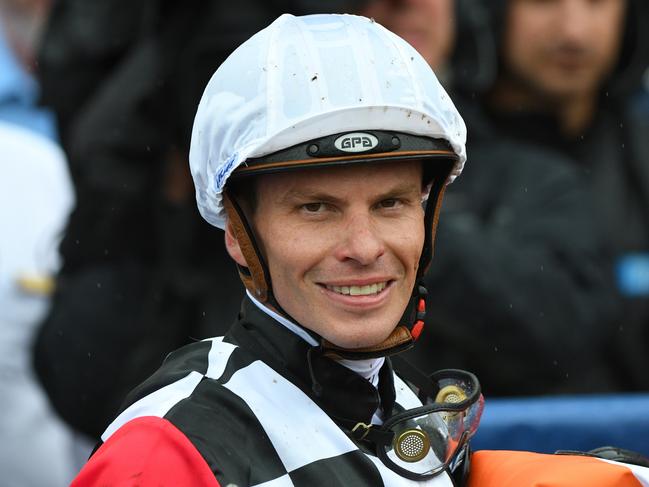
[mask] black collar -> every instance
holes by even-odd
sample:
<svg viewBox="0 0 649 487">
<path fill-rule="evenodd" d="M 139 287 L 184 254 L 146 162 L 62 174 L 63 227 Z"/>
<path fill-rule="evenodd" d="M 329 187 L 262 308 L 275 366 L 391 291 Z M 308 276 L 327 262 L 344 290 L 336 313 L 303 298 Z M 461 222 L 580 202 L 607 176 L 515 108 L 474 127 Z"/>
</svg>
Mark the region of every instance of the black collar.
<svg viewBox="0 0 649 487">
<path fill-rule="evenodd" d="M 369 381 L 342 365 L 323 355 L 320 347 L 313 347 L 291 331 L 258 308 L 247 296 L 243 302 L 239 320 L 232 326 L 225 339 L 250 352 L 302 390 L 306 394 L 333 419 L 346 429 L 360 422 L 368 424 L 379 406 L 390 415 L 395 402 L 395 393 L 391 363 L 388 357 L 379 374 L 379 385 L 378 390 Z"/>
</svg>

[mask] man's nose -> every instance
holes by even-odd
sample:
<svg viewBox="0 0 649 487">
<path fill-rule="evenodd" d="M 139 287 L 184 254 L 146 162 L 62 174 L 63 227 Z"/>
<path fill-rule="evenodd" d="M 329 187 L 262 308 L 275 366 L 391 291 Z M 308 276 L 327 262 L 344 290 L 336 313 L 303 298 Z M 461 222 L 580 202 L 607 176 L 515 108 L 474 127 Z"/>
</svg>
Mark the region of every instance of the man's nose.
<svg viewBox="0 0 649 487">
<path fill-rule="evenodd" d="M 562 0 L 560 7 L 557 12 L 557 20 L 560 25 L 560 31 L 564 39 L 579 42 L 584 40 L 589 29 L 590 19 L 594 7 L 590 4 L 590 0 Z"/>
<path fill-rule="evenodd" d="M 341 261 L 354 261 L 361 265 L 366 266 L 372 264 L 385 253 L 385 243 L 379 230 L 369 214 L 357 214 L 352 216 L 348 219 L 342 232 L 340 242 L 335 253 L 336 258 Z"/>
</svg>

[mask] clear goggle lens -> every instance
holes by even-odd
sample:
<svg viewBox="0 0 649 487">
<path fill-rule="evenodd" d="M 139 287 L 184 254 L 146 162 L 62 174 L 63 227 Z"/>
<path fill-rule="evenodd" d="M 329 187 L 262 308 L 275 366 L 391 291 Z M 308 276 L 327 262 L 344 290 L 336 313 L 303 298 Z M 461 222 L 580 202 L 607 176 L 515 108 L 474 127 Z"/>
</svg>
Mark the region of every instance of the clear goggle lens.
<svg viewBox="0 0 649 487">
<path fill-rule="evenodd" d="M 401 474 L 416 479 L 433 476 L 452 465 L 476 431 L 478 427 L 484 404 L 477 378 L 468 372 L 451 370 L 444 370 L 436 373 L 430 378 L 437 382 L 435 397 L 427 396 L 424 406 L 400 413 L 388 419 L 380 429 L 391 434 L 384 436 L 392 441 L 384 441 L 377 445 L 377 454 L 386 465 Z"/>
</svg>

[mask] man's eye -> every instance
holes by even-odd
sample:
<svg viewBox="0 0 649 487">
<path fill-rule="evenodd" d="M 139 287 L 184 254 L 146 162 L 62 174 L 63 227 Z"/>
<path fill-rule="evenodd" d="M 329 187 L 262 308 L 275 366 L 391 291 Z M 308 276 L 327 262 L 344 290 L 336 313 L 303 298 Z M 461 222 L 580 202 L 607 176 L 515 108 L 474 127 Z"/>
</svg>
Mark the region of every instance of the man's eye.
<svg viewBox="0 0 649 487">
<path fill-rule="evenodd" d="M 399 205 L 399 200 L 393 198 L 391 199 L 382 200 L 379 204 L 381 208 L 393 208 Z"/>
<path fill-rule="evenodd" d="M 321 211 L 324 210 L 324 203 L 319 202 L 315 202 L 313 203 L 308 203 L 303 205 L 302 208 L 307 212 L 312 213 L 316 213 Z"/>
</svg>

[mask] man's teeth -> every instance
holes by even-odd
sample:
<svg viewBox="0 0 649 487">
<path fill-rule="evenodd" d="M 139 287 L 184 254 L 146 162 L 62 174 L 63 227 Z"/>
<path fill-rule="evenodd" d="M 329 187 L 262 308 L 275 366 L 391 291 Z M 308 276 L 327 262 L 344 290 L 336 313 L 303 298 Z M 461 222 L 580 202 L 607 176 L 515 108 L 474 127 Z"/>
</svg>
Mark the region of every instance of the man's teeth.
<svg viewBox="0 0 649 487">
<path fill-rule="evenodd" d="M 369 285 L 361 286 L 326 286 L 328 289 L 340 294 L 356 296 L 376 294 L 382 291 L 387 286 L 387 282 L 382 282 Z"/>
</svg>

